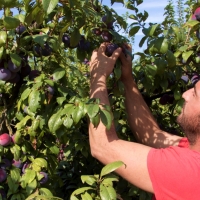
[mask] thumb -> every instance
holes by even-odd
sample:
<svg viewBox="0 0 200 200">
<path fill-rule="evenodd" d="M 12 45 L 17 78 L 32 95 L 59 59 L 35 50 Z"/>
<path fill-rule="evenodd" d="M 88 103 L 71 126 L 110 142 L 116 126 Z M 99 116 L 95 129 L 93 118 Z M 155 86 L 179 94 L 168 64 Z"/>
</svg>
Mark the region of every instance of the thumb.
<svg viewBox="0 0 200 200">
<path fill-rule="evenodd" d="M 118 48 L 113 52 L 112 57 L 111 55 L 112 60 L 116 61 L 120 55 L 122 51 L 122 49 L 120 47 Z"/>
</svg>

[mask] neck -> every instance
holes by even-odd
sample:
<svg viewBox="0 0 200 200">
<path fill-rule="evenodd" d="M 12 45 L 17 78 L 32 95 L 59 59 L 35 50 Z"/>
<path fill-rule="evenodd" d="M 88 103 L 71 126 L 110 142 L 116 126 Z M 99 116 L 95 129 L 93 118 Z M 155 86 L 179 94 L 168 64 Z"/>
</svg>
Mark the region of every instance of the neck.
<svg viewBox="0 0 200 200">
<path fill-rule="evenodd" d="M 192 151 L 193 150 L 200 152 L 200 138 L 198 137 L 195 143 L 196 144 L 191 145 L 190 143 L 189 147 Z"/>
</svg>

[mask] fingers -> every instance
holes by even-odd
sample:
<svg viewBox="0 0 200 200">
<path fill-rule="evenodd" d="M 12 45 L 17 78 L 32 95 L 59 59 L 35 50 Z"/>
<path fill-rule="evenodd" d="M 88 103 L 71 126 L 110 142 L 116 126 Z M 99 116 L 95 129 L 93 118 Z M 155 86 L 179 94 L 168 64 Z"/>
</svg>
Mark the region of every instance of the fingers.
<svg viewBox="0 0 200 200">
<path fill-rule="evenodd" d="M 98 52 L 102 54 L 105 54 L 106 46 L 107 46 L 105 42 L 101 44 L 99 48 Z"/>
</svg>

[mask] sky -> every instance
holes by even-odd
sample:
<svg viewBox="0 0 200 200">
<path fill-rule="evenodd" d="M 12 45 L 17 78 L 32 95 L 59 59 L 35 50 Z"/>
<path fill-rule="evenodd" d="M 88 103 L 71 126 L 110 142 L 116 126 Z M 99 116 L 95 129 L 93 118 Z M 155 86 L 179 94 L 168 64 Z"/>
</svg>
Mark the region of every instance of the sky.
<svg viewBox="0 0 200 200">
<path fill-rule="evenodd" d="M 143 0 L 143 3 L 138 6 L 139 11 L 142 12 L 145 10 L 146 11 L 149 13 L 149 16 L 147 20 L 146 21 L 147 23 L 151 22 L 154 23 L 160 23 L 162 22 L 164 18 L 163 13 L 164 15 L 164 9 L 168 2 L 167 0 Z M 133 47 L 134 51 L 134 53 L 138 52 L 142 52 L 145 47 L 146 47 L 145 45 L 141 48 L 139 47 L 139 43 L 143 36 L 143 34 L 141 30 L 136 34 L 135 38 L 135 42 Z M 118 15 L 122 15 L 123 14 L 127 11 L 130 13 L 128 14 L 135 14 L 130 12 L 133 12 L 130 10 L 125 9 L 125 8 L 122 3 L 114 3 L 112 7 L 113 7 L 113 9 L 117 11 Z M 110 2 L 110 0 L 103 0 L 102 3 L 102 4 L 111 5 Z M 133 23 L 133 20 L 129 19 L 128 22 L 129 23 Z"/>
</svg>

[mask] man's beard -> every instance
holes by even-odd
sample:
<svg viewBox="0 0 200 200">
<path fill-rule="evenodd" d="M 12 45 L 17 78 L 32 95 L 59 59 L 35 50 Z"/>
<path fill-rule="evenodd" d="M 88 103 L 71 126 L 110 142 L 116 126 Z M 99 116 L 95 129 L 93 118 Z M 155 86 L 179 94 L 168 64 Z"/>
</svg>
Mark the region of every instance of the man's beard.
<svg viewBox="0 0 200 200">
<path fill-rule="evenodd" d="M 200 134 L 200 115 L 198 114 L 199 115 L 194 115 L 189 117 L 184 114 L 184 109 L 182 114 L 177 117 L 177 122 L 181 127 L 186 137 L 187 137 L 190 144 L 190 145 L 194 145 L 196 142 L 198 136 L 199 138 Z"/>
</svg>

